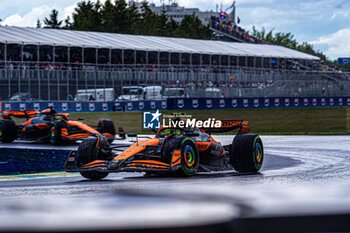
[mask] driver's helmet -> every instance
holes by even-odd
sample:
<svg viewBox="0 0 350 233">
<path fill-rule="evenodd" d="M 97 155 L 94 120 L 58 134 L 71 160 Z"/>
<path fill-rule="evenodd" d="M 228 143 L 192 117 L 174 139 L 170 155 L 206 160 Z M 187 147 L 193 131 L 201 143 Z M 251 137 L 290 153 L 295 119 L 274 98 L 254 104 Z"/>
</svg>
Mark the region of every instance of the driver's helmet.
<svg viewBox="0 0 350 233">
<path fill-rule="evenodd" d="M 174 134 L 176 136 L 180 136 L 181 134 L 180 130 L 171 128 L 166 128 L 168 129 L 164 129 L 162 132 L 163 135 L 169 135 Z"/>
</svg>

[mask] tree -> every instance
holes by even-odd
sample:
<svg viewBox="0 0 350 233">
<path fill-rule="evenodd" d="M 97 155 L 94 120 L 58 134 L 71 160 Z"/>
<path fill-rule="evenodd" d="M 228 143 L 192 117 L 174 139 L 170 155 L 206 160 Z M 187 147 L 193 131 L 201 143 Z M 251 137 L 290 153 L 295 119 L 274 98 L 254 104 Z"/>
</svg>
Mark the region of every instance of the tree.
<svg viewBox="0 0 350 233">
<path fill-rule="evenodd" d="M 100 13 L 101 15 L 102 24 L 101 26 L 102 31 L 109 32 L 116 32 L 116 26 L 114 22 L 115 20 L 115 10 L 114 6 L 111 2 L 110 0 L 107 0 L 103 6 Z"/>
<path fill-rule="evenodd" d="M 199 18 L 193 14 L 191 15 L 186 15 L 182 21 L 179 27 L 180 33 L 181 36 L 186 38 L 203 39 L 208 39 L 210 38 L 210 34 L 208 26 L 203 26 Z"/>
<path fill-rule="evenodd" d="M 39 19 L 37 19 L 36 27 L 39 28 L 41 28 L 42 25 Z"/>
<path fill-rule="evenodd" d="M 128 15 L 127 4 L 125 0 L 115 0 L 114 9 L 115 7 L 114 18 L 114 22 L 116 29 L 116 31 L 114 32 L 121 33 L 134 33 L 130 31 L 129 26 L 132 22 L 129 22 L 128 19 Z"/>
<path fill-rule="evenodd" d="M 101 4 L 98 0 L 95 4 L 89 0 L 88 2 L 82 1 L 84 2 L 79 2 L 72 16 L 73 20 L 72 24 L 70 29 L 76 30 L 91 31 L 103 31 L 101 30 L 102 22 L 100 12 L 101 8 Z"/>
<path fill-rule="evenodd" d="M 308 43 L 309 42 L 298 43 L 295 38 L 294 40 L 294 35 L 291 33 L 284 33 L 280 32 L 274 33 L 274 29 L 272 29 L 268 32 L 267 33 L 264 27 L 263 27 L 261 31 L 257 30 L 255 26 L 253 26 L 253 36 L 270 43 L 279 45 L 287 47 L 296 50 L 319 57 L 319 58 L 327 64 L 333 64 L 334 62 L 329 60 L 321 51 L 316 51 L 313 47 L 313 45 Z"/>
<path fill-rule="evenodd" d="M 102 21 L 102 31 L 108 32 L 125 33 L 133 33 L 133 32 L 131 25 L 135 23 L 132 19 L 129 19 L 127 4 L 124 0 L 115 0 L 114 4 L 109 0 L 107 0 L 103 6 L 102 7 L 100 12 Z"/>
<path fill-rule="evenodd" d="M 181 35 L 180 31 L 179 30 L 179 26 L 177 22 L 171 17 L 167 24 L 167 36 L 174 37 L 180 37 Z"/>
<path fill-rule="evenodd" d="M 70 16 L 66 16 L 68 17 L 64 20 L 65 24 L 64 29 L 70 29 L 72 25 L 72 23 L 70 21 Z"/>
<path fill-rule="evenodd" d="M 128 30 L 126 33 L 130 34 L 134 34 L 138 27 L 140 23 L 142 23 L 141 19 L 141 15 L 139 14 L 137 6 L 136 6 L 134 2 L 132 5 L 127 8 L 127 22 L 129 22 Z"/>
<path fill-rule="evenodd" d="M 140 20 L 136 29 L 135 30 L 135 34 L 148 35 L 159 35 L 157 34 L 158 22 L 158 16 L 153 12 L 152 11 L 148 5 L 148 2 L 144 1 L 143 0 L 141 7 L 141 11 Z"/>
<path fill-rule="evenodd" d="M 174 19 L 168 17 L 164 9 L 160 15 L 153 12 L 150 8 L 147 1 L 143 1 L 140 9 L 134 4 L 128 6 L 125 0 L 106 0 L 102 5 L 99 0 L 95 3 L 90 0 L 79 2 L 72 15 L 72 19 L 68 16 L 64 21 L 65 25 L 62 28 L 75 30 L 94 31 L 144 35 L 180 37 L 204 39 L 209 39 L 210 37 L 209 27 L 202 24 L 198 17 L 191 15 L 186 16 L 181 24 L 176 23 Z M 44 22 L 48 27 L 55 28 L 59 28 L 63 22 L 57 20 L 58 11 L 53 10 L 48 20 L 46 17 Z"/>
<path fill-rule="evenodd" d="M 53 9 L 49 17 L 49 19 L 45 17 L 44 22 L 45 26 L 46 24 L 45 28 L 52 28 L 56 29 L 60 28 L 61 24 L 62 24 L 62 20 L 60 21 L 58 21 L 58 11 L 55 9 Z"/>
</svg>

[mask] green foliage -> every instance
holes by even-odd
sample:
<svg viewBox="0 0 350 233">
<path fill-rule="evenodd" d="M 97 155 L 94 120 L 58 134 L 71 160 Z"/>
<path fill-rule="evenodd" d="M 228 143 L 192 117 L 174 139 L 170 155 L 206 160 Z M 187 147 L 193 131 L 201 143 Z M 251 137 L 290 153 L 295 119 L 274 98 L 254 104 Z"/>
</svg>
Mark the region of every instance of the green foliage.
<svg viewBox="0 0 350 233">
<path fill-rule="evenodd" d="M 303 52 L 309 54 L 313 55 L 318 57 L 327 64 L 334 64 L 334 62 L 329 60 L 328 59 L 321 51 L 316 51 L 313 47 L 313 45 L 307 42 L 299 43 L 297 42 L 292 33 L 286 33 L 278 32 L 274 33 L 274 29 L 269 30 L 268 33 L 264 27 L 260 30 L 262 31 L 257 30 L 255 26 L 253 26 L 253 30 L 252 35 L 258 38 L 273 44 L 275 44 L 283 46 Z"/>
<path fill-rule="evenodd" d="M 180 37 L 203 39 L 210 39 L 210 34 L 208 26 L 203 25 L 196 15 L 189 15 L 185 17 L 180 25 L 175 22 L 172 18 L 168 18 L 165 11 L 164 11 L 159 15 L 151 11 L 147 1 L 143 1 L 140 9 L 137 8 L 135 4 L 128 6 L 125 0 L 106 0 L 102 5 L 99 0 L 95 3 L 89 0 L 87 1 L 83 1 L 78 3 L 72 16 L 72 20 L 69 16 L 64 20 L 65 26 L 62 27 L 65 29 L 79 30 L 86 31 L 92 31 L 107 32 L 127 34 L 160 36 Z M 55 9 L 55 14 L 50 14 L 50 20 L 44 21 L 45 24 L 52 28 L 59 28 L 63 21 L 57 22 L 57 16 L 58 12 Z"/>
<path fill-rule="evenodd" d="M 64 29 L 69 29 L 71 26 L 72 25 L 70 21 L 70 16 L 66 16 L 68 17 L 65 19 L 65 24 Z"/>
<path fill-rule="evenodd" d="M 77 30 L 90 31 L 100 31 L 100 28 L 102 23 L 100 11 L 101 10 L 101 6 L 100 2 L 94 3 L 89 0 L 88 2 L 82 1 L 84 2 L 79 2 L 72 16 L 73 20 L 73 21 L 69 29 Z"/>
<path fill-rule="evenodd" d="M 41 28 L 42 25 L 39 19 L 37 19 L 36 27 L 39 28 Z"/>
<path fill-rule="evenodd" d="M 45 28 L 52 28 L 56 29 L 60 28 L 60 27 L 62 23 L 62 21 L 58 21 L 58 11 L 55 9 L 53 9 L 49 17 L 50 18 L 46 18 L 45 16 L 44 23 L 46 25 Z"/>
<path fill-rule="evenodd" d="M 181 37 L 198 39 L 207 38 L 205 39 L 210 38 L 209 28 L 202 25 L 201 22 L 198 17 L 197 17 L 193 14 L 194 15 L 189 15 L 185 16 L 181 23 L 179 29 Z"/>
</svg>

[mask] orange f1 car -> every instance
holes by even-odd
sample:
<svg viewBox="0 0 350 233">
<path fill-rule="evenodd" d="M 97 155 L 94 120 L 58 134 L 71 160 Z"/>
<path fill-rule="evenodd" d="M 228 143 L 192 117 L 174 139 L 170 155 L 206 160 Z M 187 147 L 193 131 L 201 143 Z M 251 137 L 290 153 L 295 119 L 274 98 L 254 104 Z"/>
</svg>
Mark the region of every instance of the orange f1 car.
<svg viewBox="0 0 350 233">
<path fill-rule="evenodd" d="M 94 136 L 102 134 L 110 144 L 114 140 L 115 134 L 115 127 L 113 121 L 106 119 L 100 119 L 97 127 L 92 126 L 76 121 L 69 120 L 69 114 L 58 113 L 52 108 L 41 111 L 43 112 L 35 111 L 4 111 L 2 115 L 3 119 L 0 122 L 0 141 L 4 143 L 10 143 L 17 139 L 28 140 L 38 142 L 57 144 L 61 144 L 74 141 L 81 140 Z M 12 117 L 23 118 L 27 120 L 18 126 L 12 119 Z"/>
<path fill-rule="evenodd" d="M 109 145 L 104 137 L 89 138 L 83 141 L 79 146 L 77 151 L 72 151 L 66 161 L 64 169 L 69 172 L 80 172 L 83 177 L 94 180 L 104 179 L 109 173 L 118 172 L 145 172 L 148 174 L 158 174 L 188 176 L 192 176 L 199 172 L 218 172 L 228 170 L 235 170 L 239 172 L 258 172 L 263 164 L 264 153 L 262 141 L 258 135 L 248 134 L 249 130 L 248 121 L 223 121 L 223 128 L 165 128 L 163 127 L 158 130 L 155 137 L 141 140 L 129 145 L 123 144 Z M 210 133 L 217 132 L 226 132 L 235 129 L 240 129 L 231 144 L 223 146 L 212 137 Z M 137 137 L 137 134 L 129 134 L 128 137 Z"/>
</svg>

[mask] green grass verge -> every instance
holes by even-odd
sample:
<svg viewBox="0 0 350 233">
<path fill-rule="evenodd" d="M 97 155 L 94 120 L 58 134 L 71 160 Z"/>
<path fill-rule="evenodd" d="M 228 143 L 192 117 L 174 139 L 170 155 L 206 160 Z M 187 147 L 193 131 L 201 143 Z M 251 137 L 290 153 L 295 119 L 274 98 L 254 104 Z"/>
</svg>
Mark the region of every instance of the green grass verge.
<svg viewBox="0 0 350 233">
<path fill-rule="evenodd" d="M 350 133 L 350 108 L 299 108 L 295 109 L 292 108 L 288 109 L 249 109 L 235 110 L 231 109 L 227 110 L 208 110 L 182 111 L 198 119 L 204 119 L 213 118 L 221 120 L 248 120 L 251 131 L 258 134 L 267 135 L 344 135 Z M 117 127 L 122 126 L 126 132 L 146 133 L 150 131 L 142 131 L 142 112 L 114 112 L 112 113 L 71 113 L 71 119 L 84 118 L 84 122 L 88 124 L 96 125 L 99 118 L 107 118 L 113 120 Z M 162 111 L 162 113 L 169 114 L 175 111 Z"/>
</svg>

